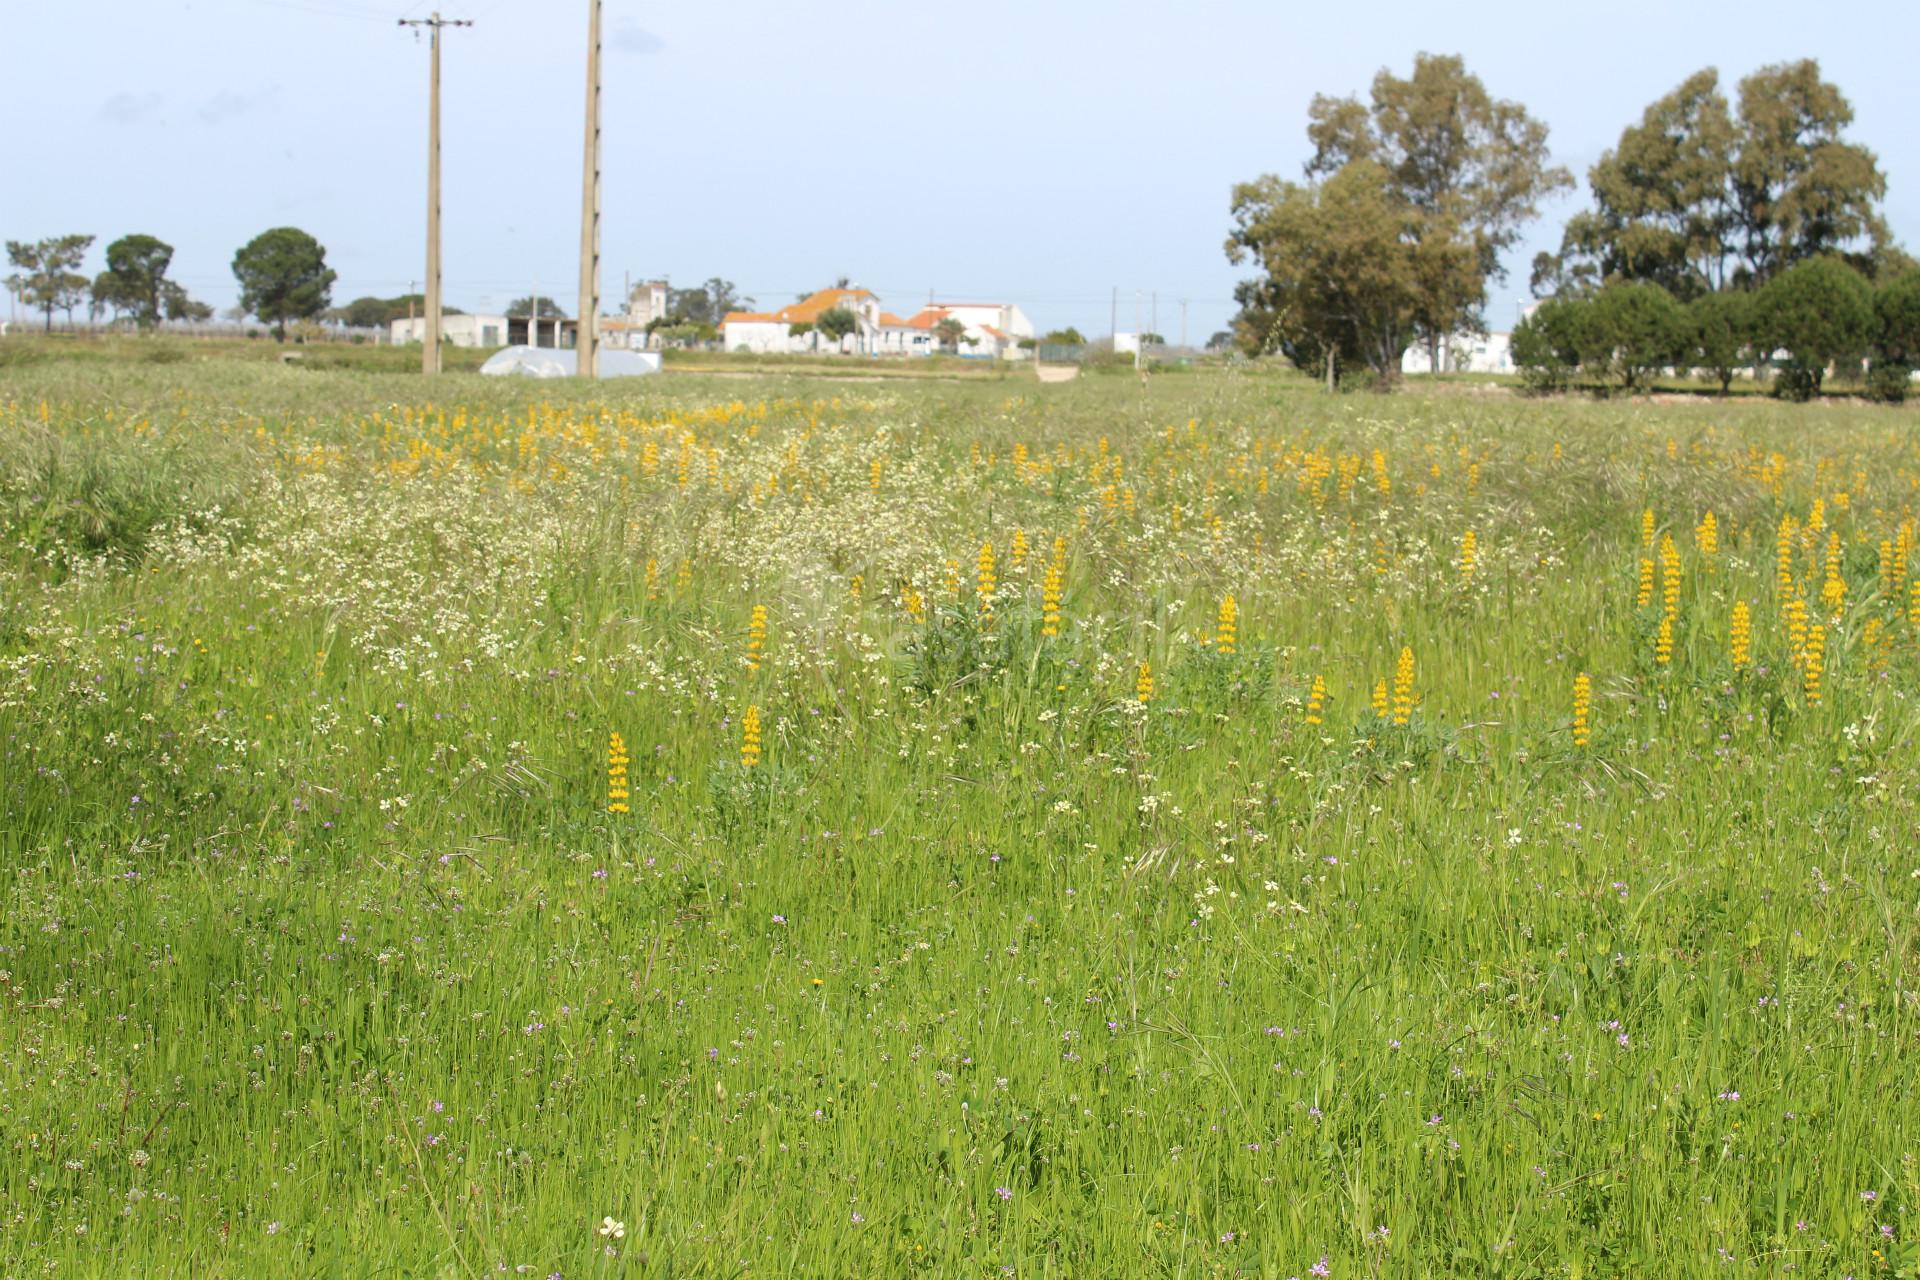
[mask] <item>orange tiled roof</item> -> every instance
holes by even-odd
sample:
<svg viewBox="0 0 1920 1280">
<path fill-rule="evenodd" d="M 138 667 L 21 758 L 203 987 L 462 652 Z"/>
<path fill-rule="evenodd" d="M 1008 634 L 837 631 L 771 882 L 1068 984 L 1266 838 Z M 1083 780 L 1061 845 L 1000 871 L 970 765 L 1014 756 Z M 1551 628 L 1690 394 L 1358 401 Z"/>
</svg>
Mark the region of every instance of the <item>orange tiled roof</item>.
<svg viewBox="0 0 1920 1280">
<path fill-rule="evenodd" d="M 817 291 L 805 299 L 770 312 L 736 312 L 727 314 L 722 323 L 796 323 L 811 324 L 825 311 L 876 296 L 864 288 L 831 288 Z"/>
<path fill-rule="evenodd" d="M 777 318 L 793 323 L 811 323 L 822 313 L 850 302 L 875 296 L 865 288 L 851 289 L 832 288 L 817 291 L 806 299 L 782 308 L 775 314 Z"/>
</svg>

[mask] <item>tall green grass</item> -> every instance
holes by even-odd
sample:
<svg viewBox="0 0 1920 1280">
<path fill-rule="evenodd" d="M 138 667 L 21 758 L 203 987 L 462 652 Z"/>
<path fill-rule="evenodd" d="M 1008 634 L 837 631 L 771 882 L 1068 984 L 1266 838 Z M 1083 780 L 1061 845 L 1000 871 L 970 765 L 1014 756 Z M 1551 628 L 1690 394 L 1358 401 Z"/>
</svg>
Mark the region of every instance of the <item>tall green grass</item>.
<svg viewBox="0 0 1920 1280">
<path fill-rule="evenodd" d="M 1915 513 L 1914 417 L 1863 408 L 1332 398 L 1224 373 L 1151 381 L 879 387 L 665 377 L 592 389 L 212 364 L 52 363 L 0 377 L 0 1272 L 23 1275 L 1309 1276 L 1913 1275 L 1920 932 L 1914 624 L 1879 578 L 1878 546 Z M 1822 701 L 1810 706 L 1777 610 L 1776 526 L 1816 502 L 1842 541 L 1848 604 L 1830 627 Z M 1658 606 L 1634 607 L 1646 508 L 1684 549 L 1676 660 L 1654 661 Z M 1405 645 L 1417 658 L 1411 723 L 1382 722 L 1367 703 Z M 1041 582 L 1055 535 L 1068 547 L 1062 635 L 1042 635 Z M 616 730 L 631 752 L 631 814 L 608 813 L 605 751 Z M 1725 638 L 1734 600 L 1753 605 L 1755 670 L 1734 673 Z M 1593 742 L 1571 741 L 1571 685 L 1594 680 Z M 765 662 L 749 670 L 745 632 L 756 603 L 771 619 Z M 764 761 L 739 763 L 745 708 L 764 716 Z M 1239 606 L 1235 652 L 1210 643 L 1225 594 Z M 986 541 L 1000 582 L 983 614 L 975 574 Z M 1712 558 L 1690 532 L 1708 509 L 1722 530 Z M 1316 674 L 1333 695 L 1317 726 L 1304 702 Z M 1822 541 L 1794 551 L 1796 569 L 1824 573 Z M 1480 562 L 1463 582 L 1457 545 L 1471 528 Z"/>
</svg>

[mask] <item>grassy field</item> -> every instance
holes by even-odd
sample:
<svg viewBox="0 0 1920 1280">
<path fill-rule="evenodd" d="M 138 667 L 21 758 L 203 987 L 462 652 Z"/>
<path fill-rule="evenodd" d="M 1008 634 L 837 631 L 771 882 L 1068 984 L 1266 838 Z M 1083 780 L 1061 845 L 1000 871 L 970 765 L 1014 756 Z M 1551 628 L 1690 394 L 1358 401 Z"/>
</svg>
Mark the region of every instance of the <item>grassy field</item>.
<svg viewBox="0 0 1920 1280">
<path fill-rule="evenodd" d="M 1225 371 L 1172 378 L 892 385 L 670 376 L 593 388 L 201 361 L 47 359 L 0 370 L 0 1275 L 1360 1277 L 1869 1276 L 1920 1275 L 1920 642 L 1920 413 L 1840 405 L 1533 402 L 1499 396 L 1338 397 Z"/>
</svg>

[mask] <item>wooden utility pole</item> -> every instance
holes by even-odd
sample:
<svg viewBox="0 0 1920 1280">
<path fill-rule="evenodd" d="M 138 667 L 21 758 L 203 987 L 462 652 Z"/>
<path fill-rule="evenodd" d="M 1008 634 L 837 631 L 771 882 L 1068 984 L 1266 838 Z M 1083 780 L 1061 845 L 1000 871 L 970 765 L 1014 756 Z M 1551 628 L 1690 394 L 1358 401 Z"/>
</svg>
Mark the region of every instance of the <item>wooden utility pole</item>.
<svg viewBox="0 0 1920 1280">
<path fill-rule="evenodd" d="M 442 27 L 471 27 L 472 20 L 446 20 L 436 10 L 430 18 L 417 20 L 399 19 L 398 25 L 417 28 L 426 26 L 430 33 L 430 98 L 425 325 L 423 348 L 423 374 L 434 375 L 441 371 L 441 329 L 442 323 L 440 229 L 441 209 L 440 146 L 440 32 Z"/>
<path fill-rule="evenodd" d="M 601 92 L 600 69 L 602 0 L 588 0 L 589 16 L 581 247 L 580 306 L 576 346 L 578 375 L 589 378 L 598 377 L 599 337 L 598 333 L 600 226 L 600 106 Z"/>
</svg>

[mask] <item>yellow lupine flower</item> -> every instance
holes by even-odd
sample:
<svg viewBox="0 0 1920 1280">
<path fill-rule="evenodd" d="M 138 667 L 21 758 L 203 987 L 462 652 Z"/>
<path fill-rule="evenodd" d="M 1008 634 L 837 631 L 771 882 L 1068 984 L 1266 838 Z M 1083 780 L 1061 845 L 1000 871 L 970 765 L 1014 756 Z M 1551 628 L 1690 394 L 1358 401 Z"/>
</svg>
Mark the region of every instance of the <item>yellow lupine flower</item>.
<svg viewBox="0 0 1920 1280">
<path fill-rule="evenodd" d="M 1659 552 L 1661 561 L 1663 610 L 1668 618 L 1678 618 L 1681 584 L 1681 572 L 1679 551 L 1672 535 L 1668 533 L 1661 536 Z"/>
<path fill-rule="evenodd" d="M 1237 636 L 1237 603 L 1234 596 L 1230 593 L 1223 597 L 1219 607 L 1216 639 L 1219 652 L 1230 655 L 1235 652 Z"/>
<path fill-rule="evenodd" d="M 1776 578 L 1782 597 L 1792 595 L 1794 588 L 1794 575 L 1793 571 L 1794 549 L 1798 536 L 1798 525 L 1794 516 L 1789 513 L 1783 515 L 1777 533 L 1776 558 Z"/>
<path fill-rule="evenodd" d="M 1590 739 L 1590 721 L 1591 687 L 1589 676 L 1583 672 L 1576 676 L 1573 687 L 1572 741 L 1576 747 L 1586 747 Z"/>
<path fill-rule="evenodd" d="M 1729 638 L 1730 654 L 1733 668 L 1737 673 L 1747 670 L 1751 664 L 1751 616 L 1749 607 L 1744 600 L 1737 600 L 1733 607 Z"/>
<path fill-rule="evenodd" d="M 1063 537 L 1056 537 L 1053 544 L 1052 557 L 1043 584 L 1042 598 L 1043 608 L 1043 635 L 1051 637 L 1059 635 L 1064 588 L 1065 558 L 1065 541 Z"/>
<path fill-rule="evenodd" d="M 753 767 L 759 763 L 762 752 L 761 717 L 757 704 L 747 707 L 742 722 L 741 759 L 743 767 Z"/>
<path fill-rule="evenodd" d="M 622 736 L 617 731 L 610 733 L 607 757 L 608 785 L 608 799 L 607 810 L 612 813 L 623 814 L 629 812 L 628 767 L 630 762 Z"/>
<path fill-rule="evenodd" d="M 1392 723 L 1397 726 L 1406 726 L 1409 722 L 1414 701 L 1415 671 L 1414 656 L 1410 646 L 1403 646 L 1398 657 L 1395 674 Z"/>
<path fill-rule="evenodd" d="M 1313 679 L 1307 702 L 1305 721 L 1308 725 L 1321 726 L 1323 720 L 1322 714 L 1327 700 L 1327 691 L 1323 675 L 1316 674 Z"/>
<path fill-rule="evenodd" d="M 1837 615 L 1844 608 L 1847 592 L 1847 585 L 1842 574 L 1842 544 L 1838 530 L 1829 531 L 1825 562 L 1825 576 L 1821 596 L 1822 602 L 1830 612 Z"/>
<path fill-rule="evenodd" d="M 1789 600 L 1783 610 L 1788 632 L 1790 660 L 1798 667 L 1803 662 L 1809 622 L 1808 610 L 1804 599 L 1796 595 Z"/>
<path fill-rule="evenodd" d="M 1136 682 L 1136 695 L 1138 700 L 1143 703 L 1150 702 L 1154 694 L 1154 682 L 1149 662 L 1142 661 L 1138 666 Z"/>
<path fill-rule="evenodd" d="M 1815 621 L 1808 627 L 1803 662 L 1803 686 L 1806 700 L 1809 706 L 1816 706 L 1821 703 L 1823 694 L 1822 685 L 1824 670 L 1825 626 Z"/>
<path fill-rule="evenodd" d="M 747 664 L 749 670 L 756 671 L 760 669 L 766 646 L 767 636 L 767 607 L 762 604 L 755 604 L 752 609 L 748 631 Z"/>
</svg>

